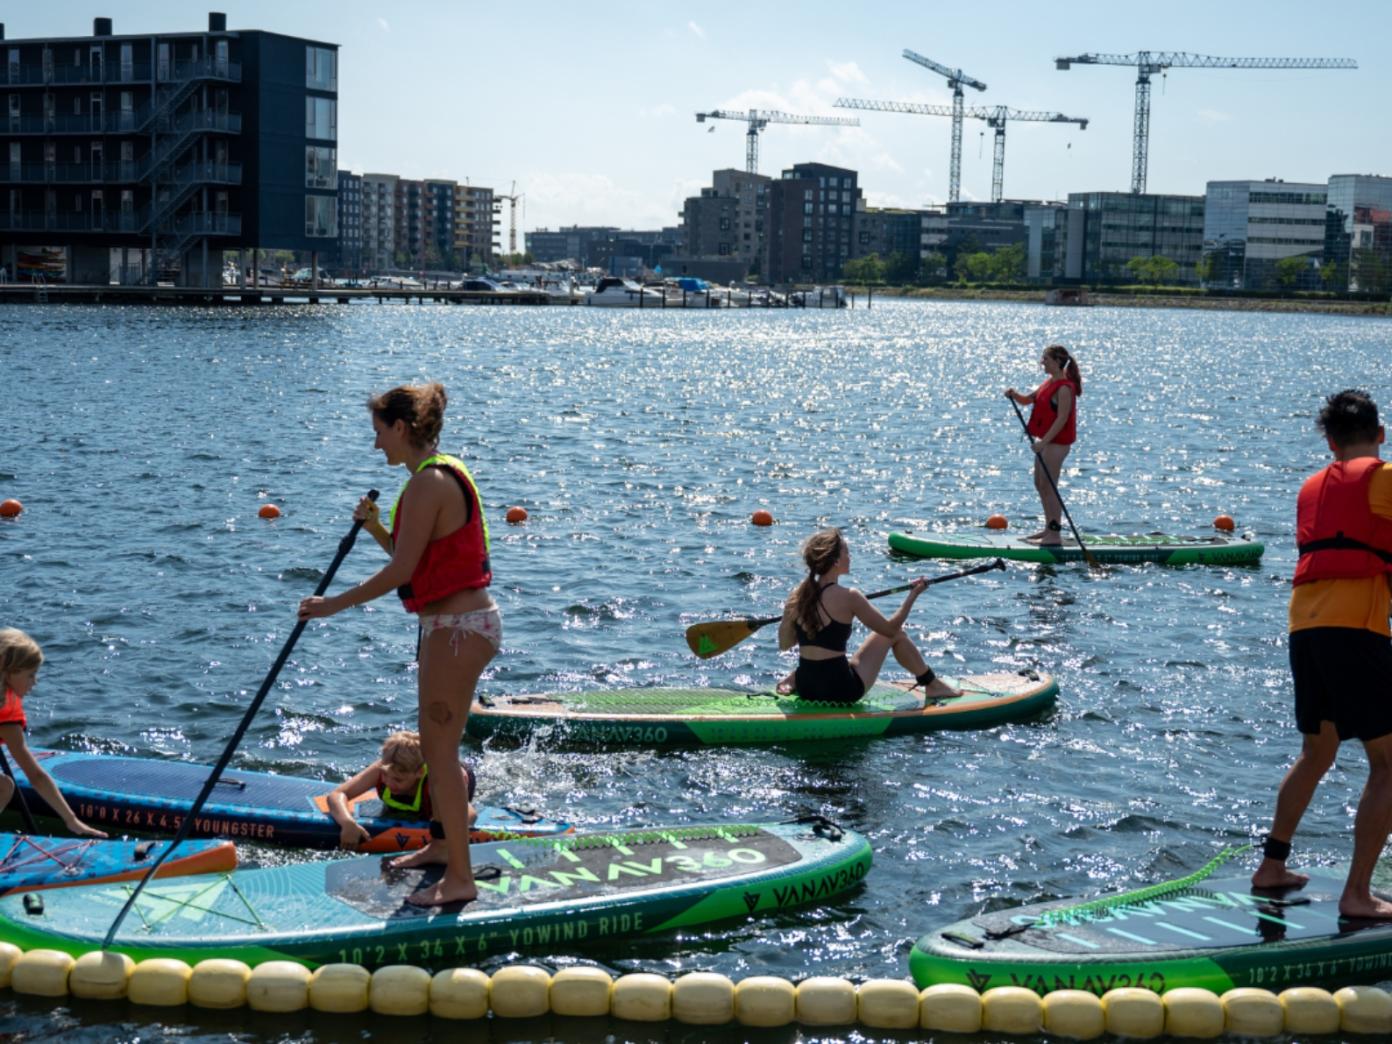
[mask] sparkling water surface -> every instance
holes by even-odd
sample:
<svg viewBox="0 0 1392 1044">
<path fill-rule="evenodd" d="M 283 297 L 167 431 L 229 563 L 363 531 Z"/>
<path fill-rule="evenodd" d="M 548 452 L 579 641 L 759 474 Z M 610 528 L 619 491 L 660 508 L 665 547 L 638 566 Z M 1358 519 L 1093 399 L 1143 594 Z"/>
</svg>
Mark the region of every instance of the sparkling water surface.
<svg viewBox="0 0 1392 1044">
<path fill-rule="evenodd" d="M 23 627 L 42 643 L 48 660 L 27 708 L 36 744 L 212 762 L 222 750 L 370 486 L 392 498 L 406 476 L 375 452 L 365 399 L 397 383 L 439 379 L 451 396 L 442 446 L 469 462 L 486 501 L 505 639 L 481 689 L 509 693 L 646 685 L 768 686 L 789 667 L 770 627 L 716 660 L 696 661 L 682 639 L 687 624 L 732 613 L 774 614 L 802 571 L 797 544 L 820 525 L 842 526 L 852 549 L 853 584 L 869 591 L 957 567 L 891 557 L 884 537 L 892 529 L 974 532 L 997 511 L 1019 532 L 1039 528 L 1028 451 L 1002 388 L 1035 386 L 1041 346 L 1066 343 L 1084 368 L 1080 441 L 1068 459 L 1062 493 L 1084 532 L 1207 534 L 1221 512 L 1268 546 L 1260 567 L 1025 566 L 932 588 L 915 607 L 908 629 L 940 672 L 1034 669 L 1057 676 L 1061 702 L 1048 719 L 986 731 L 760 749 L 561 751 L 539 738 L 523 749 L 470 747 L 485 801 L 529 804 L 584 829 L 825 815 L 870 837 L 876 861 L 863 889 L 823 908 L 632 942 L 585 954 L 614 970 L 903 978 L 916 936 L 979 910 L 1152 883 L 1195 870 L 1224 845 L 1249 841 L 1267 826 L 1276 786 L 1296 748 L 1284 644 L 1296 489 L 1328 456 L 1312 419 L 1329 391 L 1361 385 L 1383 402 L 1389 329 L 1384 320 L 1252 313 L 876 300 L 873 310 L 693 312 L 371 305 L 211 310 L 0 306 L 8 436 L 0 463 L 0 496 L 22 499 L 25 513 L 0 523 L 6 625 Z M 308 627 L 233 765 L 337 780 L 369 763 L 387 730 L 415 724 L 414 626 L 391 598 Z M 49 1037 L 327 1040 L 456 1031 L 440 1025 L 54 1003 L 0 993 L 0 1029 Z M 1366 763 L 1350 746 L 1321 789 L 1295 842 L 1302 862 L 1343 861 Z M 365 537 L 342 566 L 334 590 L 366 577 L 386 559 Z M 252 848 L 243 863 L 322 857 Z M 503 522 L 514 503 L 531 513 L 523 527 Z M 769 529 L 748 524 L 761 506 L 779 521 Z M 270 523 L 256 516 L 268 500 L 285 513 Z M 492 1029 L 516 1040 L 552 1029 Z M 642 1031 L 696 1040 L 688 1027 Z"/>
</svg>

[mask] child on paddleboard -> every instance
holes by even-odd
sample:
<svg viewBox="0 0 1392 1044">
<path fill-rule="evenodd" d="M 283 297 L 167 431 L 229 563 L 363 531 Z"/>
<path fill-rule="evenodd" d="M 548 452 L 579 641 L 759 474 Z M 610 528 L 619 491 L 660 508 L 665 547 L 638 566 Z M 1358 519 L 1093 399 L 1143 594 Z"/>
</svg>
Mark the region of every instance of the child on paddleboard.
<svg viewBox="0 0 1392 1044">
<path fill-rule="evenodd" d="M 1033 438 L 1034 464 L 1034 483 L 1041 500 L 1045 521 L 1045 529 L 1024 539 L 1045 546 L 1060 546 L 1062 542 L 1061 522 L 1063 507 L 1056 490 L 1063 462 L 1076 439 L 1077 398 L 1082 394 L 1082 378 L 1076 362 L 1064 346 L 1056 344 L 1044 349 L 1040 362 L 1046 374 L 1046 380 L 1030 393 L 1021 393 L 1012 388 L 1005 389 L 1005 395 L 1018 404 L 1032 406 L 1027 429 Z"/>
<path fill-rule="evenodd" d="M 898 611 L 886 619 L 859 590 L 841 587 L 838 580 L 850 571 L 850 550 L 838 528 L 825 528 L 807 539 L 801 547 L 808 574 L 788 597 L 779 630 L 780 650 L 799 646 L 799 666 L 777 686 L 780 693 L 795 691 L 802 700 L 848 704 L 859 700 L 874 683 L 889 652 L 923 686 L 926 699 L 963 695 L 934 674 L 902 627 L 927 581 L 916 580 Z M 852 656 L 846 654 L 854 620 L 858 620 L 873 632 Z"/>
<path fill-rule="evenodd" d="M 379 759 L 336 787 L 327 797 L 328 813 L 341 827 L 340 846 L 353 851 L 372 838 L 352 814 L 352 801 L 375 792 L 383 807 L 382 815 L 419 821 L 429 820 L 433 839 L 442 837 L 438 821 L 434 819 L 427 768 L 419 734 L 413 731 L 399 731 L 391 734 L 383 744 Z M 460 762 L 467 781 L 469 825 L 473 824 L 477 815 L 472 802 L 476 787 L 476 778 L 471 766 Z"/>
<path fill-rule="evenodd" d="M 1334 461 L 1305 481 L 1296 502 L 1298 560 L 1289 605 L 1289 658 L 1294 690 L 1295 720 L 1302 737 L 1302 748 L 1279 786 L 1274 817 L 1263 847 L 1263 859 L 1252 879 L 1253 888 L 1283 890 L 1303 887 L 1309 877 L 1286 869 L 1293 835 L 1321 779 L 1332 766 L 1343 740 L 1356 739 L 1363 744 L 1370 770 L 1353 822 L 1353 857 L 1338 908 L 1343 917 L 1392 920 L 1392 904 L 1371 894 L 1371 878 L 1392 827 L 1392 705 L 1386 697 L 1392 673 L 1392 631 L 1388 623 L 1392 574 L 1392 466 L 1379 460 L 1384 434 L 1376 405 L 1364 391 L 1346 390 L 1329 397 L 1317 420 Z"/>
<path fill-rule="evenodd" d="M 70 808 L 56 784 L 28 748 L 25 735 L 28 725 L 22 701 L 34 687 L 43 659 L 41 648 L 29 635 L 17 629 L 0 629 L 0 686 L 3 690 L 3 702 L 0 706 L 0 741 L 11 753 L 33 788 L 75 836 L 106 838 L 107 834 L 82 822 Z M 16 785 L 8 774 L 0 775 L 0 808 L 6 807 L 15 793 Z"/>
</svg>

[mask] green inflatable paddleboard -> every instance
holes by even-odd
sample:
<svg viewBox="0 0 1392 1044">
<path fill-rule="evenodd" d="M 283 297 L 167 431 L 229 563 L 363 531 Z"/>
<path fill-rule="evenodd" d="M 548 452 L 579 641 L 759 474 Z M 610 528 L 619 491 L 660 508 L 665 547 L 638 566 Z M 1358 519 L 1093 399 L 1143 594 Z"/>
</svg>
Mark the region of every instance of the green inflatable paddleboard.
<svg viewBox="0 0 1392 1044">
<path fill-rule="evenodd" d="M 766 744 L 783 742 L 882 737 L 949 729 L 978 729 L 1036 717 L 1055 704 L 1059 688 L 1049 676 L 995 673 L 944 679 L 964 692 L 963 697 L 925 701 L 921 689 L 911 691 L 897 684 L 879 684 L 853 705 L 810 702 L 765 691 L 662 688 L 602 690 L 536 695 L 479 697 L 468 718 L 468 732 L 475 737 L 503 736 L 520 739 L 542 728 L 552 729 L 551 740 L 584 744 L 628 744 L 652 746 Z"/>
<path fill-rule="evenodd" d="M 1104 563 L 1129 564 L 1152 562 L 1168 565 L 1204 564 L 1209 565 L 1251 564 L 1260 561 L 1265 545 L 1246 537 L 1195 536 L 1083 534 L 1086 547 L 1096 561 Z M 967 534 L 916 534 L 906 531 L 894 531 L 888 537 L 889 547 L 896 552 L 920 558 L 965 559 L 995 557 L 1016 561 L 1051 564 L 1085 561 L 1085 554 L 1071 535 L 1059 547 L 1045 547 L 999 531 Z"/>
<path fill-rule="evenodd" d="M 910 970 L 917 986 L 957 982 L 981 991 L 998 986 L 1022 986 L 1042 994 L 1061 989 L 1078 989 L 1100 994 L 1117 987 L 1142 987 L 1159 993 L 1179 987 L 1200 987 L 1220 994 L 1234 987 L 1259 987 L 1278 992 L 1292 986 L 1340 987 L 1392 978 L 1392 924 L 1341 919 L 1337 910 L 1344 875 L 1316 867 L 1304 889 L 1254 895 L 1247 875 L 1208 879 L 1192 886 L 1147 897 L 1145 891 L 1080 904 L 1074 899 L 984 913 L 920 938 L 910 955 Z"/>
<path fill-rule="evenodd" d="M 404 902 L 409 893 L 440 876 L 441 868 L 390 870 L 380 858 L 325 859 L 285 866 L 154 882 L 141 893 L 111 947 L 138 960 L 158 955 L 190 961 L 229 956 L 253 965 L 271 959 L 291 959 L 310 966 L 345 961 L 370 967 L 404 962 L 442 968 L 467 964 L 494 953 L 539 949 L 549 954 L 583 953 L 587 947 L 830 901 L 859 884 L 871 867 L 871 848 L 865 838 L 818 817 L 793 823 L 714 825 L 520 839 L 473 845 L 470 851 L 480 896 L 469 904 L 423 909 Z M 0 900 L 0 938 L 24 948 L 45 947 L 78 954 L 96 949 L 132 888 L 131 883 L 45 891 L 41 904 L 26 904 L 20 894 Z"/>
</svg>

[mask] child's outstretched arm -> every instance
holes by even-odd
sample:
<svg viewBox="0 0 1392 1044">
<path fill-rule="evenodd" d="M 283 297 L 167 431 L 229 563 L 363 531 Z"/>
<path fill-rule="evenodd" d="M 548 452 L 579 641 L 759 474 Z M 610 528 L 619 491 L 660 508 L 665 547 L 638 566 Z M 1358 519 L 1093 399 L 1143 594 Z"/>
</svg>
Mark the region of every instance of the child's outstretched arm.
<svg viewBox="0 0 1392 1044">
<path fill-rule="evenodd" d="M 78 836 L 106 838 L 107 833 L 86 824 L 79 819 L 66 802 L 58 787 L 27 746 L 23 729 L 17 724 L 0 725 L 0 735 L 36 792 L 60 817 L 71 833 Z"/>
<path fill-rule="evenodd" d="M 376 781 L 381 769 L 381 762 L 375 762 L 337 786 L 326 797 L 329 815 L 341 826 L 340 845 L 343 849 L 354 850 L 370 839 L 370 834 L 355 820 L 348 802 L 376 789 Z"/>
</svg>

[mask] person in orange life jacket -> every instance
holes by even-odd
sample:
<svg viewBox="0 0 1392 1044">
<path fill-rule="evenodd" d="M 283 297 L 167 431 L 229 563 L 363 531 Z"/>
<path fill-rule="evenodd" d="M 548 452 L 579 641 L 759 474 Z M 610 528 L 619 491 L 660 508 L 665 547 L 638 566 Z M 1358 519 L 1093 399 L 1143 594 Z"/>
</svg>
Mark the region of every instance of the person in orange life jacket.
<svg viewBox="0 0 1392 1044">
<path fill-rule="evenodd" d="M 1036 456 L 1034 466 L 1034 483 L 1041 500 L 1046 528 L 1024 539 L 1046 546 L 1057 546 L 1062 543 L 1061 522 L 1064 507 L 1049 480 L 1057 484 L 1063 462 L 1076 438 L 1077 399 L 1082 395 L 1082 378 L 1076 362 L 1064 346 L 1055 344 L 1045 348 L 1040 361 L 1047 379 L 1031 393 L 1021 393 L 1012 388 L 1005 389 L 1005 395 L 1017 403 L 1033 406 L 1027 426 Z"/>
<path fill-rule="evenodd" d="M 82 822 L 70 808 L 56 784 L 26 745 L 27 720 L 22 701 L 34 687 L 43 659 L 41 648 L 29 635 L 17 629 L 0 629 L 0 687 L 3 691 L 3 702 L 0 706 L 0 741 L 7 747 L 35 791 L 61 819 L 73 834 L 84 837 L 105 838 L 107 834 Z M 7 806 L 15 791 L 15 783 L 8 775 L 0 774 L 0 808 Z"/>
<path fill-rule="evenodd" d="M 1342 740 L 1361 740 L 1370 769 L 1354 819 L 1353 857 L 1339 903 L 1340 915 L 1352 918 L 1392 919 L 1392 904 L 1371 894 L 1371 876 L 1392 828 L 1392 634 L 1388 622 L 1392 560 L 1392 467 L 1378 459 L 1384 433 L 1375 403 L 1363 391 L 1345 390 L 1329 397 L 1317 420 L 1335 460 L 1303 484 L 1297 502 L 1298 559 L 1289 607 L 1289 651 L 1297 726 L 1302 735 L 1302 748 L 1279 787 L 1273 820 L 1252 885 L 1258 889 L 1294 889 L 1305 885 L 1308 876 L 1287 869 L 1291 840 L 1321 779 L 1333 763 Z"/>
<path fill-rule="evenodd" d="M 413 731 L 399 731 L 391 734 L 384 742 L 379 759 L 334 789 L 327 797 L 329 815 L 341 826 L 340 847 L 353 851 L 372 838 L 352 814 L 352 801 L 375 792 L 383 807 L 382 816 L 416 820 L 430 820 L 433 835 L 438 822 L 434 818 L 426 765 L 419 734 Z M 461 763 L 467 782 L 468 796 L 471 803 L 477 782 L 472 768 L 466 763 Z M 477 817 L 472 802 L 467 813 L 470 827 Z"/>
<path fill-rule="evenodd" d="M 397 858 L 395 866 L 409 867 L 442 862 L 446 870 L 436 883 L 420 888 L 406 899 L 414 905 L 429 906 L 469 901 L 478 896 L 469 857 L 468 789 L 457 754 L 478 679 L 501 645 L 500 614 L 487 589 L 491 581 L 487 525 L 477 488 L 463 462 L 436 451 L 446 403 L 445 389 L 439 384 L 397 387 L 368 401 L 377 446 L 390 464 L 406 467 L 411 475 L 392 510 L 388 530 L 381 525 L 376 503 L 364 499 L 353 513 L 392 559 L 383 569 L 356 586 L 332 597 L 307 597 L 299 604 L 300 619 L 323 618 L 397 589 L 406 610 L 419 616 L 418 714 L 421 744 L 430 773 L 432 808 L 444 834 L 419 851 Z"/>
<path fill-rule="evenodd" d="M 850 571 L 850 550 L 839 530 L 829 527 L 808 538 L 801 547 L 808 574 L 788 597 L 779 630 L 779 646 L 784 651 L 798 645 L 800 662 L 794 671 L 777 685 L 778 691 L 785 694 L 795 690 L 802 700 L 842 703 L 857 702 L 874 683 L 889 652 L 924 688 L 925 698 L 961 696 L 961 692 L 950 687 L 931 670 L 902 627 L 927 582 L 917 579 L 896 614 L 886 619 L 859 590 L 841 587 L 838 580 Z M 873 632 L 850 658 L 846 654 L 853 622 L 858 619 Z"/>
</svg>

